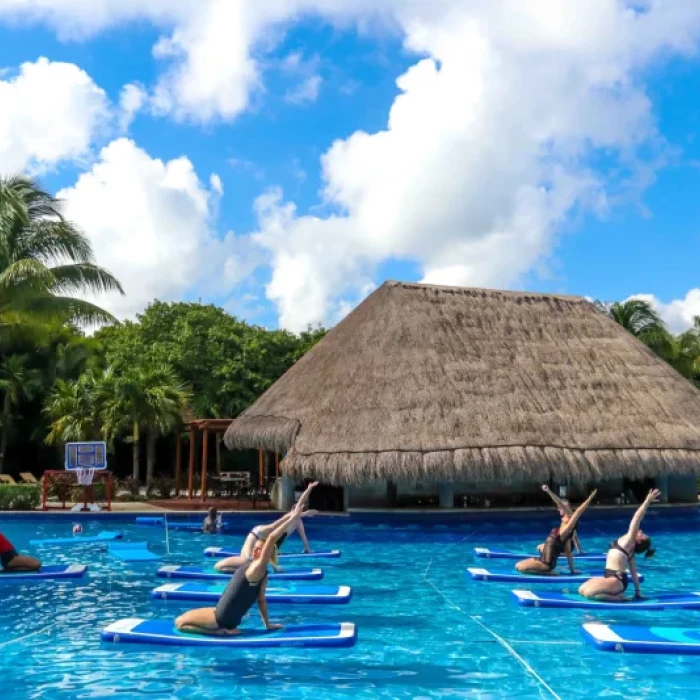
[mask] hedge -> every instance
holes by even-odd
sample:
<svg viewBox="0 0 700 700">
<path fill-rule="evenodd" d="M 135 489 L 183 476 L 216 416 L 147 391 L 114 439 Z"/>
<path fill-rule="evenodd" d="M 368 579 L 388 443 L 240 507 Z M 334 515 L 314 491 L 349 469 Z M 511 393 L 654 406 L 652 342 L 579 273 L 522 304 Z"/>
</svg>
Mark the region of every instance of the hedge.
<svg viewBox="0 0 700 700">
<path fill-rule="evenodd" d="M 40 485 L 28 485 L 24 484 L 18 485 L 0 484 L 0 510 L 12 510 L 16 511 L 35 510 L 39 505 L 41 501 L 41 489 Z"/>
</svg>

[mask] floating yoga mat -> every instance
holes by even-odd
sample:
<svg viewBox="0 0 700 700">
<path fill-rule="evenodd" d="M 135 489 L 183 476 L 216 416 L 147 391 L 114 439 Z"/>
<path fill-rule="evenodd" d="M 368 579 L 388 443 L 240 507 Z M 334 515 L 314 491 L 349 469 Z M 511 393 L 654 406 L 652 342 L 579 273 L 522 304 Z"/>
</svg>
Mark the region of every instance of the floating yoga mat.
<svg viewBox="0 0 700 700">
<path fill-rule="evenodd" d="M 24 581 L 51 580 L 58 579 L 75 579 L 82 578 L 85 574 L 88 567 L 84 565 L 74 564 L 68 565 L 46 565 L 41 567 L 38 571 L 32 572 L 0 572 L 0 583 L 8 583 Z"/>
<path fill-rule="evenodd" d="M 232 636 L 211 636 L 191 634 L 180 632 L 175 628 L 172 620 L 146 620 L 135 618 L 129 618 L 111 624 L 101 631 L 101 640 L 107 642 L 149 644 L 188 647 L 254 648 L 273 647 L 350 647 L 356 645 L 357 633 L 355 625 L 349 622 L 291 626 L 279 630 L 243 629 L 240 634 Z"/>
<path fill-rule="evenodd" d="M 160 555 L 154 553 L 149 550 L 146 542 L 113 542 L 108 545 L 108 550 L 110 554 L 121 560 L 129 562 L 151 561 L 163 559 Z"/>
<path fill-rule="evenodd" d="M 611 610 L 662 610 L 675 608 L 686 609 L 700 609 L 700 592 L 678 593 L 671 593 L 661 594 L 638 600 L 633 599 L 620 602 L 609 602 L 590 600 L 574 594 L 568 594 L 549 592 L 536 594 L 530 591 L 515 590 L 511 592 L 519 605 L 526 607 L 555 608 L 565 608 Z"/>
<path fill-rule="evenodd" d="M 475 580 L 495 582 L 524 583 L 546 583 L 550 584 L 563 583 L 582 583 L 596 577 L 603 577 L 602 571 L 579 574 L 562 573 L 558 575 L 530 574 L 526 574 L 518 572 L 500 571 L 492 571 L 482 568 L 469 567 L 467 570 L 468 575 Z M 639 573 L 639 578 L 640 582 L 644 580 L 643 574 Z"/>
<path fill-rule="evenodd" d="M 609 625 L 594 623 L 587 623 L 582 626 L 582 633 L 587 642 L 598 649 L 604 651 L 616 651 L 630 653 L 693 655 L 700 654 L 700 628 L 682 628 L 649 626 Z"/>
<path fill-rule="evenodd" d="M 322 558 L 337 558 L 341 556 L 341 550 L 324 551 L 307 553 L 297 553 L 279 554 L 278 559 L 299 559 Z M 236 551 L 220 547 L 209 547 L 204 550 L 204 555 L 208 557 L 216 557 L 220 558 L 231 557 L 240 555 L 240 551 Z"/>
<path fill-rule="evenodd" d="M 287 584 L 268 585 L 266 592 L 266 600 L 271 603 L 341 604 L 349 603 L 352 593 L 350 586 L 330 586 L 298 585 L 291 582 Z M 160 586 L 152 591 L 151 598 L 161 600 L 198 601 L 202 603 L 209 603 L 216 604 L 226 588 L 226 584 L 214 585 L 208 585 L 201 583 L 171 583 Z"/>
<path fill-rule="evenodd" d="M 63 538 L 37 539 L 30 540 L 30 545 L 74 545 L 90 543 L 101 543 L 119 539 L 123 536 L 121 532 L 103 531 L 94 536 L 78 536 Z"/>
<path fill-rule="evenodd" d="M 474 555 L 480 558 L 504 559 L 523 560 L 529 558 L 539 558 L 540 554 L 538 552 L 532 553 L 509 551 L 511 550 L 493 550 L 488 548 L 476 547 L 474 550 Z M 574 559 L 578 561 L 605 561 L 607 555 L 604 553 L 592 553 L 590 554 L 574 554 Z"/>
<path fill-rule="evenodd" d="M 233 574 L 220 572 L 213 569 L 205 569 L 200 567 L 188 566 L 169 565 L 160 568 L 157 573 L 157 577 L 166 578 L 185 579 L 208 580 L 229 580 Z M 294 570 L 290 569 L 279 573 L 270 572 L 268 578 L 272 580 L 319 580 L 323 578 L 323 569 L 300 569 Z"/>
</svg>

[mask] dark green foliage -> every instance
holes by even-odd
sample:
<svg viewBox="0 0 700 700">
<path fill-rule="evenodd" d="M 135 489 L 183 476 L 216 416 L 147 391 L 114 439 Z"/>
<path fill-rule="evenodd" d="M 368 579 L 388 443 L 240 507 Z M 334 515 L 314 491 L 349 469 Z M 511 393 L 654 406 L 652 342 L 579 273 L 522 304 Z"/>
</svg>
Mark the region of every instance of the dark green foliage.
<svg viewBox="0 0 700 700">
<path fill-rule="evenodd" d="M 27 485 L 23 484 L 17 485 L 0 484 L 0 510 L 6 511 L 10 510 L 19 511 L 24 511 L 35 510 L 39 505 L 41 501 L 41 487 L 38 485 Z"/>
</svg>

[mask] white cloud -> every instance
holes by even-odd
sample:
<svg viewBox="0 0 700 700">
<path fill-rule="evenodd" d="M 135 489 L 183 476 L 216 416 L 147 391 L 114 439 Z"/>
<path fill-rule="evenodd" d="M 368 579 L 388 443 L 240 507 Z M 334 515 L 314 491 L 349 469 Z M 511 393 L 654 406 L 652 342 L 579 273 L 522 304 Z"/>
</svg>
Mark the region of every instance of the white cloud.
<svg viewBox="0 0 700 700">
<path fill-rule="evenodd" d="M 302 104 L 316 101 L 318 97 L 323 80 L 320 75 L 314 75 L 304 80 L 304 81 L 287 92 L 285 96 L 286 101 L 293 104 Z"/>
<path fill-rule="evenodd" d="M 210 183 L 212 190 L 216 192 L 219 195 L 223 195 L 224 189 L 223 184 L 219 175 L 213 172 L 210 177 Z"/>
<path fill-rule="evenodd" d="M 694 288 L 689 290 L 684 298 L 673 300 L 669 302 L 663 302 L 653 295 L 649 294 L 636 294 L 628 299 L 640 299 L 650 304 L 662 318 L 671 332 L 678 334 L 693 327 L 695 317 L 700 315 L 700 289 Z"/>
<path fill-rule="evenodd" d="M 120 132 L 125 133 L 128 129 L 136 115 L 146 105 L 148 98 L 147 90 L 139 83 L 131 83 L 124 86 L 121 91 L 119 104 L 120 108 L 119 121 Z"/>
<path fill-rule="evenodd" d="M 644 13 L 634 13 L 613 0 L 555 3 L 525 0 L 515 6 L 505 0 L 488 2 L 457 0 L 439 3 L 386 3 L 402 28 L 408 49 L 426 55 L 397 79 L 398 92 L 384 130 L 372 134 L 358 132 L 333 144 L 323 157 L 324 202 L 333 213 L 323 218 L 301 214 L 276 191 L 258 201 L 259 229 L 252 238 L 272 255 L 272 277 L 266 293 L 277 306 L 282 324 L 297 331 L 311 322 L 333 318 L 340 298 L 352 296 L 371 278 L 378 263 L 390 257 L 419 262 L 426 283 L 511 287 L 551 253 L 562 224 L 575 210 L 605 211 L 609 191 L 617 191 L 622 183 L 605 178 L 588 167 L 592 154 L 602 154 L 633 174 L 648 167 L 640 154 L 663 146 L 642 81 L 643 70 L 656 58 L 694 49 L 700 28 L 700 4 L 688 2 L 648 3 Z"/>
<path fill-rule="evenodd" d="M 89 172 L 82 174 L 74 186 L 59 192 L 57 196 L 65 201 L 64 213 L 89 236 L 98 263 L 109 269 L 122 283 L 127 296 L 109 294 L 94 299 L 120 318 L 131 317 L 155 298 L 168 300 L 178 298 L 196 285 L 221 280 L 231 240 L 219 241 L 210 228 L 210 216 L 217 193 L 207 190 L 200 181 L 191 162 L 185 156 L 166 162 L 152 158 L 132 141 L 122 138 L 112 142 L 101 151 L 99 159 Z"/>
<path fill-rule="evenodd" d="M 16 77 L 0 82 L 0 164 L 4 173 L 41 170 L 67 160 L 74 160 L 86 155 L 97 133 L 110 118 L 109 103 L 104 91 L 95 84 L 88 74 L 73 64 L 52 62 L 40 57 L 35 63 L 23 63 Z"/>
</svg>

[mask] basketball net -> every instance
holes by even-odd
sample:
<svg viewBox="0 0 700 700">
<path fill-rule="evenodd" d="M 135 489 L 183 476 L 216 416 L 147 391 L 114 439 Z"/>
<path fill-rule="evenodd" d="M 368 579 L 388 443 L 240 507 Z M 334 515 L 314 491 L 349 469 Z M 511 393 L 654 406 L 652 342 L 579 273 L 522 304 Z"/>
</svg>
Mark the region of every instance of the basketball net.
<svg viewBox="0 0 700 700">
<path fill-rule="evenodd" d="M 78 485 L 83 486 L 91 486 L 93 482 L 95 470 L 93 469 L 77 469 L 76 474 Z"/>
</svg>

